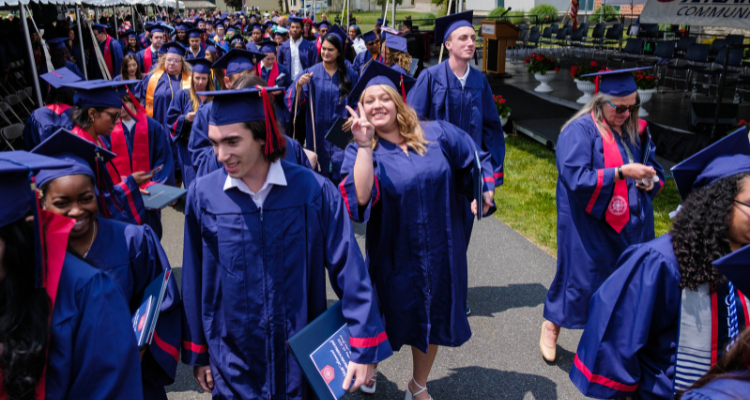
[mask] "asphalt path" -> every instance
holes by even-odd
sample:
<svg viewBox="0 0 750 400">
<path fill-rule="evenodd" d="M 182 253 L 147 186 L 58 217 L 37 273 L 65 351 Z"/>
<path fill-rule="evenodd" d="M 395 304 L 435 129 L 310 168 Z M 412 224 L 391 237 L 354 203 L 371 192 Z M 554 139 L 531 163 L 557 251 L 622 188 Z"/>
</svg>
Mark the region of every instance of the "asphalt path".
<svg viewBox="0 0 750 400">
<path fill-rule="evenodd" d="M 576 399 L 584 398 L 568 378 L 581 332 L 563 330 L 558 343 L 558 360 L 550 366 L 541 357 L 539 346 L 544 299 L 555 272 L 555 259 L 537 247 L 498 219 L 493 217 L 476 222 L 468 253 L 469 277 L 468 301 L 473 312 L 469 319 L 473 337 L 460 348 L 441 348 L 428 381 L 429 392 L 435 400 L 458 399 Z M 377 392 L 374 396 L 360 393 L 347 394 L 344 399 L 403 399 L 412 368 L 410 348 L 405 347 L 379 366 Z M 184 219 L 181 212 L 168 208 L 163 213 L 164 237 L 162 241 L 179 283 L 181 273 Z M 192 367 L 179 363 L 175 384 L 167 387 L 168 399 L 174 400 L 210 399 L 210 395 L 203 392 L 192 375 Z M 355 230 L 360 247 L 364 249 L 364 226 L 358 225 Z M 337 299 L 329 287 L 328 296 L 330 305 Z"/>
</svg>

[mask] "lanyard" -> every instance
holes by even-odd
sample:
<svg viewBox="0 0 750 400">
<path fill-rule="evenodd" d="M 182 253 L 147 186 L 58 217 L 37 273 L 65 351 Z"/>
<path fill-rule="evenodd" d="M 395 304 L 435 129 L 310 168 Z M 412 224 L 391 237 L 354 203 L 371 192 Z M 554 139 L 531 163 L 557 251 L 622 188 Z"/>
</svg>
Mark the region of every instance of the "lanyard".
<svg viewBox="0 0 750 400">
<path fill-rule="evenodd" d="M 631 150 L 627 144 L 622 137 L 622 136 L 613 132 L 614 135 L 618 137 L 624 148 L 628 159 L 628 164 L 633 163 L 634 163 L 634 158 Z"/>
</svg>

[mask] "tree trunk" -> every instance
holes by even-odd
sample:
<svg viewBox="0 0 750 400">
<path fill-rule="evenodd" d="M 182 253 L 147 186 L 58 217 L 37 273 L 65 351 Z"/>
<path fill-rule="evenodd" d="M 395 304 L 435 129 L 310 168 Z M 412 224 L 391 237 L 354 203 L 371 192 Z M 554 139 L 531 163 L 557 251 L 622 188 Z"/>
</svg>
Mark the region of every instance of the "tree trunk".
<svg viewBox="0 0 750 400">
<path fill-rule="evenodd" d="M 284 0 L 285 12 L 287 14 L 289 14 L 289 0 Z"/>
</svg>

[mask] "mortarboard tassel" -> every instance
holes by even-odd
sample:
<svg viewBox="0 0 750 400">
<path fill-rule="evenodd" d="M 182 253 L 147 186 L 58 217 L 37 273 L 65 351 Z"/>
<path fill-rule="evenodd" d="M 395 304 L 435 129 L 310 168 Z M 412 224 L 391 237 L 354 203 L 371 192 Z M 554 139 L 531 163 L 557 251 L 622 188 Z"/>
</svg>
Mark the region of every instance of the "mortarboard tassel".
<svg viewBox="0 0 750 400">
<path fill-rule="evenodd" d="M 595 85 L 595 89 L 594 94 L 600 93 L 599 92 L 600 80 L 600 76 L 596 76 L 594 81 Z"/>
<path fill-rule="evenodd" d="M 400 83 L 401 93 L 404 103 L 408 105 L 407 103 L 407 99 L 404 82 L 403 79 L 403 75 L 401 75 Z"/>
<path fill-rule="evenodd" d="M 286 145 L 285 140 L 278 131 L 276 119 L 275 118 L 274 107 L 271 102 L 266 88 L 258 85 L 256 88 L 260 89 L 260 94 L 263 100 L 266 129 L 266 140 L 264 152 L 268 155 L 280 150 Z"/>
</svg>

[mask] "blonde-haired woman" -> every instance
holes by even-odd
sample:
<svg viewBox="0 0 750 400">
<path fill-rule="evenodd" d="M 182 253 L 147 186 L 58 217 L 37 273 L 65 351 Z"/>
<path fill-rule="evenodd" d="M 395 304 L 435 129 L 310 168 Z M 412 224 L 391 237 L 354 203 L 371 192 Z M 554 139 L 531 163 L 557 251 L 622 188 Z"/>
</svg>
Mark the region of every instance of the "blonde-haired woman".
<svg viewBox="0 0 750 400">
<path fill-rule="evenodd" d="M 214 82 L 211 78 L 211 61 L 205 58 L 186 60 L 192 67 L 190 90 L 180 90 L 173 99 L 168 110 L 166 123 L 170 131 L 171 137 L 177 149 L 179 164 L 185 188 L 189 187 L 190 183 L 195 179 L 196 174 L 188 148 L 189 139 L 193 121 L 198 108 L 203 104 L 209 102 L 214 98 L 196 94 L 197 92 L 214 91 L 215 87 Z"/>
<path fill-rule="evenodd" d="M 404 75 L 410 75 L 409 71 L 411 67 L 412 58 L 407 49 L 407 42 L 404 37 L 387 34 L 380 53 L 385 54 L 385 64 L 395 70 Z"/>
<path fill-rule="evenodd" d="M 402 75 L 379 63 L 372 63 L 353 91 L 351 99 L 359 99 L 358 113 L 347 107 L 353 119 L 352 130 L 355 140 L 346 148 L 340 188 L 351 218 L 357 222 L 367 222 L 366 250 L 371 274 L 385 321 L 387 338 L 395 351 L 406 345 L 412 346 L 413 374 L 407 386 L 406 399 L 430 399 L 426 388 L 427 380 L 439 346 L 459 347 L 470 338 L 471 332 L 465 311 L 467 280 L 467 260 L 459 196 L 472 197 L 472 174 L 476 148 L 469 135 L 445 121 L 419 122 L 415 111 L 403 102 L 400 86 Z M 493 205 L 494 181 L 488 153 L 480 153 L 483 170 L 483 189 L 482 210 L 486 215 Z M 371 393 L 375 391 L 375 381 L 361 390 Z"/>
<path fill-rule="evenodd" d="M 557 339 L 561 327 L 572 329 L 583 329 L 588 319 L 588 307 L 591 296 L 614 271 L 618 259 L 627 247 L 655 239 L 652 201 L 660 190 L 664 181 L 663 170 L 655 159 L 655 148 L 646 131 L 639 128 L 637 88 L 631 72 L 641 68 L 597 73 L 588 76 L 600 75 L 599 92 L 563 126 L 557 145 L 557 166 L 559 173 L 557 185 L 558 237 L 557 272 L 546 297 L 540 344 L 542 355 L 549 363 L 555 360 Z"/>
<path fill-rule="evenodd" d="M 171 42 L 163 45 L 160 50 L 164 55 L 160 55 L 158 64 L 142 80 L 138 88 L 138 96 L 141 103 L 144 107 L 148 116 L 165 126 L 167 118 L 167 112 L 172 101 L 180 89 L 189 90 L 191 77 L 191 68 L 184 58 L 186 49 L 176 42 Z M 172 146 L 176 181 L 178 188 L 181 181 L 181 173 L 178 160 L 178 150 L 173 141 Z"/>
</svg>

